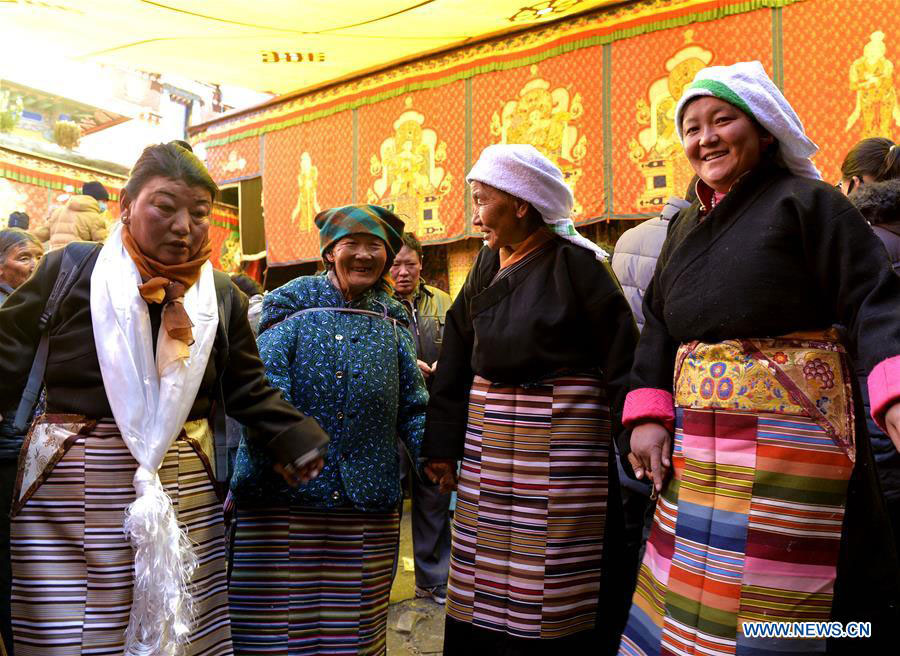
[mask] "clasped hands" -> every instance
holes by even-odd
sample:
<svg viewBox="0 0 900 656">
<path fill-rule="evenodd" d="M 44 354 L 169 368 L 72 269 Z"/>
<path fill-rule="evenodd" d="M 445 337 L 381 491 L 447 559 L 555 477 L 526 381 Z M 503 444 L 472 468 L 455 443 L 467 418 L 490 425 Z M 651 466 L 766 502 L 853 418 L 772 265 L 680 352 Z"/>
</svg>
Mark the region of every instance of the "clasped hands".
<svg viewBox="0 0 900 656">
<path fill-rule="evenodd" d="M 457 464 L 455 460 L 438 460 L 432 459 L 427 462 L 424 467 L 424 471 L 426 475 L 433 484 L 439 485 L 440 493 L 445 494 L 457 489 Z"/>
</svg>

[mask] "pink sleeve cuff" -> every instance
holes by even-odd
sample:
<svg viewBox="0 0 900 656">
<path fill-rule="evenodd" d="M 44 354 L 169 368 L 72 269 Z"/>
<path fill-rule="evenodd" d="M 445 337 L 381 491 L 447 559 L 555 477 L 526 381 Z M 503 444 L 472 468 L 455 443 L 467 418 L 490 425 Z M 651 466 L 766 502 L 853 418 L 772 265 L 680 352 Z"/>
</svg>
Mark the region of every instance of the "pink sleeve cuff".
<svg viewBox="0 0 900 656">
<path fill-rule="evenodd" d="M 639 423 L 651 421 L 659 423 L 666 427 L 670 432 L 674 432 L 674 400 L 672 394 L 665 390 L 654 388 L 639 388 L 631 391 L 627 394 L 624 405 L 622 422 L 627 428 L 631 428 Z"/>
<path fill-rule="evenodd" d="M 877 425 L 884 431 L 884 416 L 887 411 L 895 402 L 900 401 L 900 356 L 895 356 L 884 360 L 874 367 L 868 377 L 868 387 L 870 400 L 871 414 Z"/>
</svg>

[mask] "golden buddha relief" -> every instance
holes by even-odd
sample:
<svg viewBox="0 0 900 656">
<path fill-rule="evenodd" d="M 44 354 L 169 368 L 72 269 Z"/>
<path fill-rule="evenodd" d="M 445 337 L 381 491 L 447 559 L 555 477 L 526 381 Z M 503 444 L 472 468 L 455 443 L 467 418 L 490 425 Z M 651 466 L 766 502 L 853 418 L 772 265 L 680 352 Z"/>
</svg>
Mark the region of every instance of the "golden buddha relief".
<svg viewBox="0 0 900 656">
<path fill-rule="evenodd" d="M 378 155 L 372 155 L 370 162 L 370 173 L 377 178 L 368 191 L 367 202 L 384 206 L 390 209 L 405 221 L 407 230 L 425 238 L 433 238 L 443 236 L 447 230 L 440 219 L 440 203 L 452 188 L 453 176 L 440 166 L 447 158 L 447 146 L 433 129 L 425 127 L 425 116 L 412 108 L 412 98 L 408 96 L 405 100 L 405 111 L 393 122 L 394 134 L 383 141 Z"/>
<path fill-rule="evenodd" d="M 239 273 L 241 270 L 241 262 L 242 258 L 239 232 L 231 232 L 229 236 L 223 243 L 220 251 L 219 264 L 222 271 L 228 273 Z"/>
<path fill-rule="evenodd" d="M 312 164 L 311 155 L 305 151 L 300 156 L 300 169 L 297 176 L 298 195 L 294 210 L 291 215 L 291 222 L 302 232 L 308 232 L 314 229 L 314 218 L 321 210 L 317 198 L 318 168 Z"/>
<path fill-rule="evenodd" d="M 849 72 L 850 90 L 855 93 L 855 108 L 846 121 L 845 131 L 849 131 L 859 124 L 860 129 L 859 138 L 880 137 L 893 138 L 895 124 L 900 126 L 900 109 L 893 80 L 894 67 L 892 62 L 886 58 L 885 34 L 879 30 L 871 34 L 869 40 L 863 49 L 863 55 L 852 63 Z"/>
<path fill-rule="evenodd" d="M 227 173 L 241 173 L 245 168 L 248 161 L 244 158 L 239 156 L 236 150 L 232 150 L 229 154 L 226 163 L 222 166 L 222 170 Z"/>
<path fill-rule="evenodd" d="M 709 65 L 713 58 L 712 52 L 693 43 L 693 31 L 688 29 L 685 33 L 685 45 L 666 62 L 666 75 L 653 81 L 648 88 L 647 99 L 638 99 L 636 106 L 636 122 L 644 127 L 636 138 L 629 141 L 629 159 L 639 167 L 645 179 L 645 186 L 636 201 L 637 209 L 642 212 L 655 212 L 660 210 L 670 196 L 683 194 L 694 173 L 684 153 L 677 134 L 675 122 L 675 109 L 685 89 L 699 70 Z"/>
<path fill-rule="evenodd" d="M 579 133 L 579 128 L 575 125 L 583 115 L 584 111 L 581 95 L 564 86 L 551 89 L 551 82 L 538 77 L 538 67 L 534 64 L 530 70 L 532 78 L 520 90 L 517 99 L 503 102 L 501 110 L 493 113 L 490 128 L 491 135 L 500 139 L 494 143 L 530 144 L 559 166 L 576 197 L 576 201 L 572 214 L 577 217 L 584 211 L 577 200 L 576 186 L 583 173 L 582 163 L 587 153 L 587 138 Z"/>
</svg>

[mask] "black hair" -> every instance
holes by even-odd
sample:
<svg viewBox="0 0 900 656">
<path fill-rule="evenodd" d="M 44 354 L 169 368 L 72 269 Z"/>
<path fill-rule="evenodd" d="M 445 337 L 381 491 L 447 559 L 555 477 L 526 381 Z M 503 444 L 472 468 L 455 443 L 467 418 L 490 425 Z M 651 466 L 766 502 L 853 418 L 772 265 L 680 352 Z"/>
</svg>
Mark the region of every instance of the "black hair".
<svg viewBox="0 0 900 656">
<path fill-rule="evenodd" d="M 154 177 L 163 177 L 184 182 L 190 186 L 199 186 L 209 190 L 213 202 L 218 194 L 218 187 L 203 163 L 196 157 L 187 141 L 173 141 L 165 144 L 158 144 L 146 147 L 132 169 L 124 191 L 131 200 L 136 199 L 145 184 Z"/>
<path fill-rule="evenodd" d="M 261 294 L 263 293 L 263 289 L 256 281 L 245 274 L 234 274 L 231 278 L 233 283 L 246 295 L 250 297 Z"/>
<path fill-rule="evenodd" d="M 423 249 L 420 242 L 414 233 L 410 232 L 404 232 L 402 236 L 403 245 L 416 253 L 421 263 L 423 257 Z"/>
<path fill-rule="evenodd" d="M 30 223 L 30 218 L 28 214 L 24 212 L 14 211 L 9 215 L 8 222 L 8 228 L 20 228 L 24 230 L 28 230 Z"/>
<path fill-rule="evenodd" d="M 14 247 L 20 244 L 28 242 L 34 243 L 43 249 L 40 241 L 33 235 L 20 228 L 15 228 L 0 229 L 0 262 L 4 262 L 9 251 Z"/>
<path fill-rule="evenodd" d="M 895 145 L 892 140 L 882 137 L 871 137 L 858 142 L 848 153 L 841 166 L 842 179 L 849 179 L 855 177 L 869 176 L 876 182 L 900 177 L 900 146 Z"/>
</svg>

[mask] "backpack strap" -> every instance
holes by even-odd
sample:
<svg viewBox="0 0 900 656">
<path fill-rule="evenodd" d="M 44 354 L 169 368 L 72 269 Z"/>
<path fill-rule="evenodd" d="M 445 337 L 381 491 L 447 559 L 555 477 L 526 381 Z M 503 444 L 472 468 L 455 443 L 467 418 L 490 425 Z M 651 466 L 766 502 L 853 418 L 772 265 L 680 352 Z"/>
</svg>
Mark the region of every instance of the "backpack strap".
<svg viewBox="0 0 900 656">
<path fill-rule="evenodd" d="M 50 325 L 59 306 L 80 276 L 87 262 L 94 253 L 101 248 L 100 244 L 92 242 L 72 242 L 64 248 L 60 269 L 53 287 L 38 321 L 37 328 L 41 336 L 29 376 L 15 416 L 13 427 L 18 432 L 23 432 L 27 427 L 42 387 L 49 350 Z"/>
</svg>

